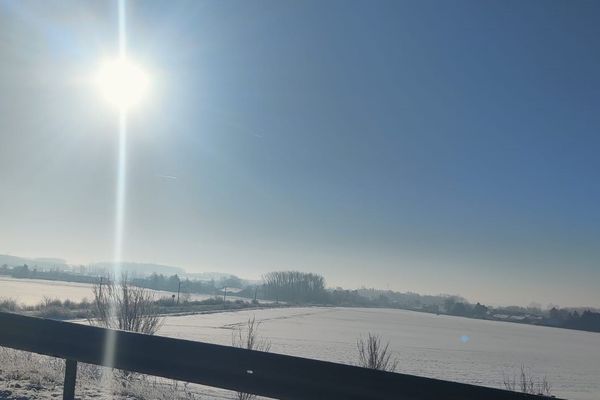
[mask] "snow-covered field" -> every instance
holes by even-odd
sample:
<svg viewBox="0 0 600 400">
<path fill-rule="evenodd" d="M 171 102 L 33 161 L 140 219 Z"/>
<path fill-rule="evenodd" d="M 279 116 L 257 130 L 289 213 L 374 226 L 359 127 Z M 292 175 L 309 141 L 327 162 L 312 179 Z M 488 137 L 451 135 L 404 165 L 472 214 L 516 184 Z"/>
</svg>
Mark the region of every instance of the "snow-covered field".
<svg viewBox="0 0 600 400">
<path fill-rule="evenodd" d="M 399 372 L 488 386 L 503 387 L 503 376 L 517 373 L 522 363 L 532 374 L 541 378 L 547 376 L 556 396 L 579 400 L 600 399 L 600 334 L 503 322 L 488 321 L 387 309 L 311 308 L 286 308 L 186 316 L 168 317 L 159 335 L 230 345 L 232 330 L 254 315 L 261 323 L 260 332 L 272 342 L 272 352 L 346 363 L 355 363 L 357 359 L 356 340 L 369 332 L 381 334 L 388 341 L 399 361 Z"/>
<path fill-rule="evenodd" d="M 503 322 L 488 321 L 387 309 L 331 308 L 283 308 L 168 317 L 159 334 L 174 337 L 230 345 L 233 330 L 254 315 L 261 323 L 260 332 L 272 342 L 271 351 L 286 354 L 352 364 L 357 360 L 356 340 L 369 332 L 377 333 L 390 342 L 390 347 L 399 358 L 399 372 L 502 388 L 504 376 L 516 374 L 522 364 L 534 375 L 547 378 L 552 385 L 555 395 L 577 400 L 600 399 L 600 334 Z M 0 297 L 16 299 L 19 303 L 36 304 L 45 297 L 76 300 L 91 297 L 91 286 L 83 284 L 13 279 L 0 277 Z M 157 296 L 171 294 L 158 291 Z"/>
<path fill-rule="evenodd" d="M 93 296 L 91 284 L 68 282 L 30 279 L 17 279 L 4 276 L 0 276 L 0 299 L 14 299 L 18 304 L 27 305 L 33 305 L 38 304 L 46 298 L 52 299 L 80 301 L 86 298 L 90 300 Z M 214 296 L 199 294 L 190 294 L 185 296 L 190 300 L 205 300 Z M 166 297 L 170 297 L 175 293 L 164 291 L 153 291 L 156 298 Z M 232 296 L 226 296 L 230 299 L 237 299 Z"/>
</svg>

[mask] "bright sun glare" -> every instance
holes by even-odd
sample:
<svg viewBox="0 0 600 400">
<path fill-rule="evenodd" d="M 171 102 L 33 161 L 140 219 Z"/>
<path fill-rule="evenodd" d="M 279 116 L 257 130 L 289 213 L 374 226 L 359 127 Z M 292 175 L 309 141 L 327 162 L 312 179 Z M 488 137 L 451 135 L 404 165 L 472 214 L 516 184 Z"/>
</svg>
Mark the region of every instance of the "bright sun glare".
<svg viewBox="0 0 600 400">
<path fill-rule="evenodd" d="M 141 67 L 124 57 L 106 61 L 102 63 L 95 76 L 94 82 L 101 95 L 109 103 L 121 109 L 128 109 L 140 103 L 147 94 L 149 87 L 149 78 L 147 74 Z"/>
</svg>

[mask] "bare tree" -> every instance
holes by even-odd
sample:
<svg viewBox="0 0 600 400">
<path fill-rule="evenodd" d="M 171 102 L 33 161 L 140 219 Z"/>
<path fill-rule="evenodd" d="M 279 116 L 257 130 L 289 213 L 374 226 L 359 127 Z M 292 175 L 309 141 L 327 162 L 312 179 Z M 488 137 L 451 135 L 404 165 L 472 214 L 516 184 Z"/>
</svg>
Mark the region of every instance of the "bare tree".
<svg viewBox="0 0 600 400">
<path fill-rule="evenodd" d="M 154 295 L 150 290 L 134 286 L 129 283 L 126 275 L 117 283 L 110 280 L 104 280 L 93 286 L 94 300 L 92 306 L 92 316 L 88 319 L 90 324 L 109 328 L 149 334 L 154 334 L 160 327 L 165 319 L 158 314 L 158 308 L 154 301 Z"/>
<path fill-rule="evenodd" d="M 248 319 L 245 328 L 241 326 L 236 329 L 232 334 L 232 345 L 235 347 L 252 350 L 267 352 L 271 349 L 271 344 L 269 340 L 260 337 L 258 332 L 261 323 L 255 321 L 255 316 Z M 237 392 L 235 398 L 238 400 L 251 400 L 257 397 L 253 394 L 241 392 Z"/>
<path fill-rule="evenodd" d="M 527 371 L 524 365 L 521 365 L 520 374 L 510 377 L 504 376 L 503 384 L 507 390 L 542 396 L 552 397 L 552 393 L 551 386 L 546 377 L 541 378 L 537 378 Z"/>
<path fill-rule="evenodd" d="M 396 370 L 399 361 L 395 358 L 392 358 L 392 353 L 389 348 L 389 342 L 383 343 L 381 336 L 376 334 L 369 333 L 366 339 L 362 338 L 362 337 L 357 340 L 357 345 L 359 357 L 359 366 L 366 368 L 392 372 Z"/>
</svg>

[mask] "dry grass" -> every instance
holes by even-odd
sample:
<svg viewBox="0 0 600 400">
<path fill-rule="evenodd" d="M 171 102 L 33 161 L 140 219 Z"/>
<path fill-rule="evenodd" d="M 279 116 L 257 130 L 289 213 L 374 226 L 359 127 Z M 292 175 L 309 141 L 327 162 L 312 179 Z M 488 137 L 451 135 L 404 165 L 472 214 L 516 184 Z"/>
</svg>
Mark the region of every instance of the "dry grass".
<svg viewBox="0 0 600 400">
<path fill-rule="evenodd" d="M 507 390 L 542 396 L 551 397 L 552 393 L 551 385 L 545 376 L 541 378 L 535 376 L 522 365 L 519 374 L 515 374 L 511 377 L 505 375 L 503 380 L 504 386 Z"/>
<path fill-rule="evenodd" d="M 86 318 L 90 312 L 90 303 L 85 299 L 79 302 L 68 300 L 60 301 L 62 300 L 44 297 L 42 301 L 35 305 L 27 305 L 19 304 L 16 300 L 9 298 L 0 298 L 0 311 L 23 313 L 28 313 L 45 318 L 64 320 L 65 319 L 79 319 Z"/>
</svg>

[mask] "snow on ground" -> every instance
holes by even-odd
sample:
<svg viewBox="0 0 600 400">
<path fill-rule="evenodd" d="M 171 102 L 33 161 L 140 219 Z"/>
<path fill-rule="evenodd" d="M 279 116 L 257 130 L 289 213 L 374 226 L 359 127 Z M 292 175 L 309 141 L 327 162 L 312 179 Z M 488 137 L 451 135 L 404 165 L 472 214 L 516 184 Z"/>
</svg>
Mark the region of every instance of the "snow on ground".
<svg viewBox="0 0 600 400">
<path fill-rule="evenodd" d="M 102 368 L 79 363 L 78 370 L 76 392 L 76 398 L 82 400 L 140 400 L 144 399 L 169 400 L 216 400 L 235 399 L 235 393 L 228 391 L 198 385 L 135 374 L 124 379 L 121 371 L 115 372 L 116 378 L 111 386 L 112 390 L 107 387 L 106 381 L 102 379 Z M 0 347 L 0 400 L 53 400 L 62 399 L 64 374 L 64 360 L 16 350 Z"/>
</svg>

